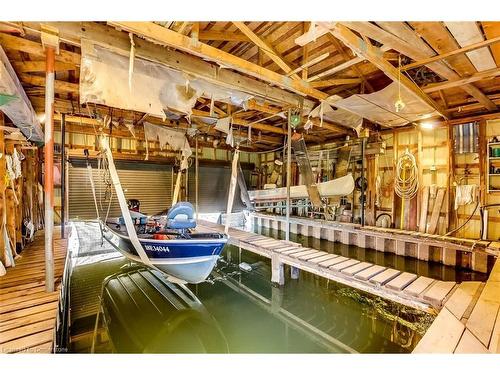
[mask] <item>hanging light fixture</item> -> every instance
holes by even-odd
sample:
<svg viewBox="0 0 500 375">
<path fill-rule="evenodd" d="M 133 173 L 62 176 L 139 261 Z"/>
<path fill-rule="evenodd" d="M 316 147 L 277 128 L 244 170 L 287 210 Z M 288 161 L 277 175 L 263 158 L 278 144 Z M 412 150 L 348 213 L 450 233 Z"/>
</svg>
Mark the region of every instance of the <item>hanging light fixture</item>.
<svg viewBox="0 0 500 375">
<path fill-rule="evenodd" d="M 401 55 L 399 55 L 398 62 L 398 98 L 395 103 L 395 109 L 397 113 L 401 112 L 404 108 L 406 105 L 403 100 L 401 96 Z"/>
</svg>

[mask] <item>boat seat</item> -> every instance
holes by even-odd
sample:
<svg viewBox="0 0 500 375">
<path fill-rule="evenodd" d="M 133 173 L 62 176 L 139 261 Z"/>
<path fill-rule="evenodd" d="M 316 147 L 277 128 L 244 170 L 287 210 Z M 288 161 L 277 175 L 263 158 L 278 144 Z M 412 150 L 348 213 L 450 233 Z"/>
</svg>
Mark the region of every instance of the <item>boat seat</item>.
<svg viewBox="0 0 500 375">
<path fill-rule="evenodd" d="M 194 228 L 196 227 L 196 221 L 194 218 L 194 208 L 191 203 L 187 202 L 179 202 L 170 208 L 167 214 L 167 222 L 166 227 L 170 229 L 184 230 Z"/>
</svg>

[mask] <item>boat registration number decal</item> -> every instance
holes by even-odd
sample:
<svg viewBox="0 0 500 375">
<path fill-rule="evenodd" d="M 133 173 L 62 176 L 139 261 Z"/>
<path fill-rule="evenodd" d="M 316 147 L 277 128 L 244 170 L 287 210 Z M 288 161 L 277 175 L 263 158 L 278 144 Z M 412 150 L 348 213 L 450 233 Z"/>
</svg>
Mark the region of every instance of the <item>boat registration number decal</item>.
<svg viewBox="0 0 500 375">
<path fill-rule="evenodd" d="M 145 250 L 151 251 L 166 252 L 170 252 L 170 250 L 167 246 L 155 245 L 144 245 Z"/>
</svg>

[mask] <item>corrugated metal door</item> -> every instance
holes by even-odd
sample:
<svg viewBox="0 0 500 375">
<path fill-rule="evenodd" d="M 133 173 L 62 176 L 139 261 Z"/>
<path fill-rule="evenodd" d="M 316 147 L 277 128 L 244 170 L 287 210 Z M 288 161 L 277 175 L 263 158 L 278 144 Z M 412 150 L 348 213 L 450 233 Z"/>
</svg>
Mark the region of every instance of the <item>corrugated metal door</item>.
<svg viewBox="0 0 500 375">
<path fill-rule="evenodd" d="M 225 212 L 227 204 L 227 200 L 231 173 L 230 167 L 205 167 L 199 167 L 199 209 L 200 213 L 208 213 Z M 189 196 L 189 200 L 194 206 L 195 200 L 195 168 L 191 167 L 189 171 L 189 185 L 188 190 Z M 237 184 L 233 206 L 233 212 L 242 211 L 245 207 L 241 200 L 239 188 Z M 244 170 L 245 179 L 248 181 L 249 171 Z"/>
<path fill-rule="evenodd" d="M 170 165 L 117 161 L 115 163 L 126 197 L 130 199 L 138 199 L 141 203 L 141 211 L 147 214 L 155 214 L 170 207 L 172 199 L 172 178 Z M 91 219 L 96 218 L 95 207 L 85 161 L 79 160 L 70 160 L 69 173 L 69 218 Z M 97 198 L 100 209 L 101 215 L 105 215 L 108 205 L 105 199 L 105 184 L 94 160 L 92 163 L 94 183 L 96 187 Z M 113 196 L 109 216 L 120 216 L 120 208 L 113 189 Z"/>
</svg>

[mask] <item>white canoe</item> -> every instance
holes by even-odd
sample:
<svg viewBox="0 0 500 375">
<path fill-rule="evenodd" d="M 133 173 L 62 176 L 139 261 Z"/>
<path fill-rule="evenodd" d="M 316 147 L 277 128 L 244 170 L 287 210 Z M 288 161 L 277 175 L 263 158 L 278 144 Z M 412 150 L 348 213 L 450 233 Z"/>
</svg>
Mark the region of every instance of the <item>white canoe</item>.
<svg viewBox="0 0 500 375">
<path fill-rule="evenodd" d="M 318 190 L 322 198 L 323 197 L 344 196 L 352 193 L 355 186 L 352 174 L 347 175 L 342 177 L 318 184 Z M 270 189 L 248 191 L 250 200 L 254 202 L 273 201 L 286 199 L 286 187 Z M 290 187 L 290 199 L 303 199 L 308 198 L 308 193 L 305 185 L 300 185 Z"/>
</svg>

